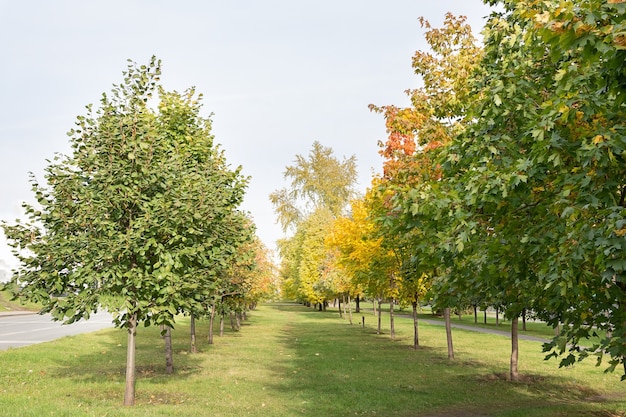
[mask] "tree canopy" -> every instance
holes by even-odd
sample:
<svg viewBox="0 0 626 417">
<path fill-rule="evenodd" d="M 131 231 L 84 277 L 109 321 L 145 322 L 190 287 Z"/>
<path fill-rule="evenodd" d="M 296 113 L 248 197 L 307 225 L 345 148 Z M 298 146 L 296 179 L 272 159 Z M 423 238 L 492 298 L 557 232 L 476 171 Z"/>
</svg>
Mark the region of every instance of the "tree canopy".
<svg viewBox="0 0 626 417">
<path fill-rule="evenodd" d="M 29 221 L 12 224 L 3 223 L 4 231 L 22 264 L 12 279 L 21 286 L 18 296 L 42 304 L 42 312 L 50 312 L 55 318 L 69 323 L 86 317 L 104 306 L 115 314 L 115 323 L 129 331 L 126 404 L 134 403 L 134 337 L 138 323 L 173 326 L 178 313 L 198 309 L 202 301 L 210 296 L 219 277 L 237 254 L 238 247 L 250 239 L 243 216 L 237 209 L 243 198 L 247 179 L 241 176 L 239 168 L 231 169 L 211 133 L 211 120 L 200 116 L 200 97 L 191 89 L 183 93 L 165 91 L 158 83 L 161 70 L 160 62 L 154 57 L 148 65 L 129 64 L 122 83 L 114 86 L 110 95 L 104 94 L 96 111 L 88 106 L 86 115 L 78 117 L 75 128 L 69 132 L 72 155 L 57 155 L 46 169 L 45 186 L 32 176 L 32 186 L 38 205 L 23 204 Z"/>
</svg>

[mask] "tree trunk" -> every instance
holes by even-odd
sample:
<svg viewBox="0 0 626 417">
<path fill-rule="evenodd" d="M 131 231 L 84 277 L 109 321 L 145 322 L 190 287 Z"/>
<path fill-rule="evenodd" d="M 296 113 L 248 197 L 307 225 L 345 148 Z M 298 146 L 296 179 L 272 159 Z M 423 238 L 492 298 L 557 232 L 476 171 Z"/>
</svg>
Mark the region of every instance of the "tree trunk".
<svg viewBox="0 0 626 417">
<path fill-rule="evenodd" d="M 527 331 L 526 324 L 526 311 L 524 308 L 522 311 L 522 329 L 523 331 Z"/>
<path fill-rule="evenodd" d="M 229 314 L 231 329 L 231 330 L 236 331 L 235 323 L 234 319 L 234 315 L 232 311 Z"/>
<path fill-rule="evenodd" d="M 355 311 L 356 313 L 360 313 L 360 296 L 358 295 L 357 294 L 355 302 L 356 301 Z"/>
<path fill-rule="evenodd" d="M 241 314 L 237 312 L 235 314 L 235 319 L 236 331 L 240 331 L 241 327 L 241 319 L 240 321 Z"/>
<path fill-rule="evenodd" d="M 342 302 L 341 298 L 339 298 L 338 303 L 339 301 L 339 310 L 340 318 L 345 318 L 345 316 L 342 309 Z M 343 294 L 341 297 L 344 297 Z M 345 305 L 344 303 L 344 307 L 345 309 Z"/>
<path fill-rule="evenodd" d="M 485 307 L 484 314 L 484 324 L 487 324 L 487 310 Z"/>
<path fill-rule="evenodd" d="M 450 359 L 454 359 L 454 355 L 452 337 L 451 323 L 450 314 L 450 307 L 445 307 L 444 310 L 445 325 L 447 341 L 448 354 L 448 358 Z"/>
<path fill-rule="evenodd" d="M 377 330 L 377 334 L 381 334 L 381 322 L 382 318 L 381 313 L 381 309 L 382 299 L 380 299 L 378 300 L 377 317 L 378 321 Z"/>
<path fill-rule="evenodd" d="M 124 400 L 124 406 L 133 406 L 135 403 L 136 360 L 136 339 L 137 319 L 137 315 L 135 312 L 128 320 L 127 354 L 126 371 L 126 382 Z"/>
<path fill-rule="evenodd" d="M 209 344 L 213 344 L 213 334 L 214 320 L 216 307 L 214 303 L 211 307 L 211 310 L 209 318 L 209 327 L 207 340 Z"/>
<path fill-rule="evenodd" d="M 477 324 L 477 306 L 475 305 L 473 306 L 474 314 L 474 323 Z"/>
<path fill-rule="evenodd" d="M 166 368 L 166 374 L 172 374 L 174 370 L 173 365 L 172 343 L 171 330 L 171 326 L 165 326 L 165 332 L 163 337 L 165 342 L 165 346 Z"/>
<path fill-rule="evenodd" d="M 499 310 L 497 307 L 495 311 L 496 313 L 496 326 L 499 326 L 500 322 L 499 324 Z"/>
<path fill-rule="evenodd" d="M 191 337 L 190 344 L 191 342 L 190 351 L 192 353 L 197 353 L 196 336 L 196 332 L 195 315 L 192 313 L 190 317 L 190 339 Z"/>
<path fill-rule="evenodd" d="M 413 301 L 412 303 L 413 311 L 413 317 L 414 337 L 414 349 L 417 349 L 419 345 L 418 330 L 418 324 L 417 305 L 417 301 Z"/>
<path fill-rule="evenodd" d="M 518 317 L 517 315 L 513 317 L 511 324 L 511 347 L 510 370 L 510 377 L 511 381 L 519 381 L 518 364 L 518 355 L 519 351 L 518 346 Z"/>
<path fill-rule="evenodd" d="M 392 298 L 390 302 L 390 311 L 389 309 L 390 315 L 390 336 L 393 341 L 395 338 L 395 331 L 394 312 L 394 299 Z"/>
<path fill-rule="evenodd" d="M 224 333 L 224 314 L 220 315 L 220 337 L 222 337 Z"/>
<path fill-rule="evenodd" d="M 347 300 L 348 312 L 349 322 L 352 326 L 353 323 L 353 320 L 351 303 L 351 299 L 349 294 L 348 293 Z"/>
</svg>

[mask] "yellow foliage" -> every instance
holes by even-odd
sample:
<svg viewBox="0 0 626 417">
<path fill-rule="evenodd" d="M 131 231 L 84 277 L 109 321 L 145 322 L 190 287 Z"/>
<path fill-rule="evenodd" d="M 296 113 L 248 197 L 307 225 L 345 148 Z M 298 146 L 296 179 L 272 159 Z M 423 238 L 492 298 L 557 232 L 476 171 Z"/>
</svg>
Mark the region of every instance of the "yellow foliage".
<svg viewBox="0 0 626 417">
<path fill-rule="evenodd" d="M 596 135 L 593 139 L 593 141 L 592 142 L 597 145 L 598 144 L 602 142 L 604 142 L 604 136 L 600 135 Z"/>
</svg>

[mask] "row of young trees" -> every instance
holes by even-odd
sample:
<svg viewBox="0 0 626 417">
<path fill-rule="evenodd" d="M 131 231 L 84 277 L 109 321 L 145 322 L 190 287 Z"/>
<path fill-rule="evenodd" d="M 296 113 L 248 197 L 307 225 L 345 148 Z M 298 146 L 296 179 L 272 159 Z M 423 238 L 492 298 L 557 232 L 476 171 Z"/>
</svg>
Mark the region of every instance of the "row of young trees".
<svg viewBox="0 0 626 417">
<path fill-rule="evenodd" d="M 481 47 L 463 18 L 447 15 L 443 27 L 437 30 L 421 19 L 431 51 L 415 53 L 413 67 L 423 86 L 409 91 L 410 107 L 370 106 L 384 116 L 389 136 L 381 145 L 385 173 L 374 180 L 366 195 L 352 202 L 351 210 L 327 226 L 326 253 L 317 264 L 318 276 L 341 276 L 333 291 L 416 304 L 427 290 L 432 302 L 449 316 L 449 307 L 496 306 L 512 321 L 511 379 L 517 379 L 517 318 L 529 312 L 553 326 L 563 325 L 561 334 L 544 347 L 549 356 L 562 356 L 561 366 L 589 356 L 608 357 L 609 371 L 623 365 L 626 379 L 626 31 L 626 3 L 622 0 L 567 1 L 487 1 L 497 7 L 483 30 L 484 41 Z M 591 348 L 582 348 L 579 343 L 598 332 L 602 340 Z M 287 269 L 282 267 L 289 284 L 302 277 L 302 270 Z M 315 300 L 299 287 L 290 291 L 301 299 Z M 288 266 L 305 262 L 294 256 Z"/>
<path fill-rule="evenodd" d="M 241 173 L 241 168 L 232 169 L 211 133 L 211 119 L 200 116 L 201 98 L 192 88 L 182 93 L 165 91 L 159 84 L 161 64 L 154 56 L 148 65 L 129 64 L 123 83 L 114 86 L 110 95 L 103 94 L 99 108 L 94 111 L 88 106 L 86 115 L 78 117 L 75 128 L 69 132 L 72 154 L 56 156 L 46 169 L 45 184 L 32 177 L 31 181 L 37 204 L 24 204 L 27 220 L 1 225 L 21 264 L 13 277 L 17 297 L 42 304 L 42 311 L 68 323 L 87 318 L 99 309 L 105 308 L 114 314 L 115 325 L 128 331 L 125 405 L 133 405 L 135 397 L 135 338 L 139 323 L 162 326 L 166 342 L 179 314 L 190 315 L 192 321 L 191 350 L 195 351 L 195 317 L 211 317 L 231 311 L 241 312 L 275 290 L 269 253 L 255 235 L 255 227 L 250 217 L 239 209 L 248 181 Z M 172 370 L 171 349 L 166 347 L 168 371 Z"/>
</svg>

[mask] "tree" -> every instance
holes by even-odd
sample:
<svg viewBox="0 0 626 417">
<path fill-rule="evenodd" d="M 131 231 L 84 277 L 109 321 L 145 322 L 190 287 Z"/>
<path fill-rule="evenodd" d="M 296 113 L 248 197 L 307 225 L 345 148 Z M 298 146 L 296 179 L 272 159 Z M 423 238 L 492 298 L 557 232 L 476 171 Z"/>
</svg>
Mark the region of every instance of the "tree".
<svg viewBox="0 0 626 417">
<path fill-rule="evenodd" d="M 214 230 L 215 238 L 207 248 L 211 248 L 210 259 L 213 263 L 212 268 L 196 272 L 195 280 L 199 283 L 196 289 L 184 295 L 187 299 L 193 300 L 192 308 L 182 311 L 191 315 L 191 321 L 195 324 L 195 317 L 210 316 L 209 342 L 212 343 L 213 320 L 217 301 L 224 297 L 224 293 L 239 293 L 245 291 L 245 288 L 229 289 L 233 284 L 231 280 L 232 270 L 249 261 L 248 247 L 255 238 L 255 227 L 247 214 L 237 210 L 233 210 L 221 219 Z M 191 334 L 192 351 L 195 345 L 195 325 Z"/>
<path fill-rule="evenodd" d="M 373 224 L 369 221 L 367 209 L 363 197 L 352 200 L 349 213 L 336 219 L 325 239 L 325 243 L 328 250 L 332 255 L 332 261 L 336 270 L 340 271 L 341 278 L 340 287 L 342 293 L 347 294 L 349 302 L 351 296 L 358 298 L 366 292 L 367 283 L 370 272 L 369 263 L 377 249 L 377 242 L 372 239 L 372 232 Z"/>
<path fill-rule="evenodd" d="M 169 207 L 162 207 L 171 214 L 168 220 L 161 223 L 162 242 L 169 254 L 179 266 L 177 273 L 182 281 L 192 284 L 180 288 L 177 297 L 185 302 L 177 307 L 177 312 L 188 314 L 192 316 L 206 314 L 206 299 L 213 299 L 217 284 L 224 271 L 237 261 L 241 247 L 251 239 L 254 227 L 244 214 L 234 208 L 232 198 L 239 202 L 243 196 L 243 182 L 237 186 L 239 169 L 230 172 L 223 153 L 210 133 L 211 120 L 199 117 L 200 103 L 193 89 L 188 90 L 182 95 L 176 92 L 166 92 L 159 86 L 158 128 L 165 139 L 173 144 L 179 163 L 170 162 L 169 169 L 177 176 L 171 186 Z M 173 373 L 173 359 L 171 355 L 171 325 L 164 324 L 167 372 Z M 174 236 L 182 236 L 183 243 L 178 242 Z"/>
<path fill-rule="evenodd" d="M 334 274 L 328 269 L 332 255 L 325 252 L 324 237 L 335 219 L 343 213 L 351 198 L 355 195 L 356 171 L 356 160 L 354 156 L 341 161 L 334 157 L 332 149 L 315 142 L 308 158 L 297 154 L 295 164 L 286 168 L 283 176 L 291 181 L 290 188 L 284 188 L 271 193 L 270 199 L 284 231 L 294 231 L 293 235 L 279 243 L 280 254 L 282 259 L 281 272 L 285 285 L 285 294 L 292 294 L 299 300 L 308 303 L 318 303 L 322 308 L 335 289 Z"/>
<path fill-rule="evenodd" d="M 282 188 L 269 195 L 280 224 L 285 232 L 291 228 L 296 228 L 299 222 L 312 212 L 319 208 L 325 208 L 335 217 L 340 215 L 350 201 L 355 195 L 354 187 L 357 179 L 356 162 L 355 156 L 340 161 L 333 156 L 332 148 L 323 146 L 316 140 L 307 158 L 301 155 L 296 155 L 295 165 L 287 166 L 284 172 L 284 178 L 291 181 L 290 188 Z"/>
<path fill-rule="evenodd" d="M 445 169 L 462 201 L 463 223 L 457 221 L 457 230 L 466 229 L 464 235 L 458 234 L 457 245 L 482 245 L 486 262 L 495 265 L 508 303 L 508 315 L 514 319 L 524 307 L 516 300 L 523 294 L 539 316 L 556 327 L 562 321 L 564 332 L 545 348 L 554 356 L 569 351 L 561 364 L 570 364 L 589 355 L 610 355 L 610 370 L 622 363 L 626 379 L 626 344 L 622 341 L 626 330 L 624 271 L 626 244 L 623 232 L 625 221 L 624 106 L 626 70 L 624 36 L 626 5 L 623 1 L 597 1 L 584 2 L 529 2 L 495 1 L 489 3 L 502 5 L 503 12 L 494 14 L 488 23 L 485 40 L 485 58 L 480 65 L 474 88 L 479 99 L 471 129 L 450 146 Z M 578 343 L 598 330 L 606 330 L 608 335 L 591 350 L 581 348 Z M 489 237 L 486 243 L 470 237 L 471 233 Z"/>
<path fill-rule="evenodd" d="M 382 288 L 378 285 L 380 283 L 376 274 L 380 271 L 372 271 L 372 260 L 380 255 L 380 239 L 374 238 L 373 233 L 374 224 L 370 221 L 367 205 L 364 198 L 352 200 L 350 213 L 336 219 L 326 237 L 325 241 L 328 251 L 334 255 L 333 260 L 334 266 L 348 280 L 344 285 L 344 289 L 357 294 L 364 293 L 380 301 Z M 378 314 L 378 334 L 381 330 L 380 314 Z M 384 282 L 383 287 L 388 283 Z"/>
<path fill-rule="evenodd" d="M 249 284 L 249 288 L 246 294 L 246 302 L 251 309 L 254 309 L 259 302 L 265 300 L 272 300 L 279 296 L 279 286 L 276 266 L 273 261 L 273 257 L 272 253 L 263 243 L 260 239 L 256 238 L 251 244 L 250 249 L 254 257 L 253 268 L 248 271 L 247 277 Z"/>
<path fill-rule="evenodd" d="M 380 329 L 380 304 L 384 298 L 389 298 L 390 334 L 391 338 L 395 339 L 395 325 L 394 306 L 402 291 L 402 268 L 407 257 L 412 255 L 406 251 L 405 242 L 401 236 L 391 231 L 390 224 L 394 223 L 395 215 L 393 206 L 390 202 L 394 194 L 391 188 L 384 186 L 385 181 L 375 177 L 372 181 L 372 186 L 367 192 L 364 200 L 366 205 L 369 220 L 373 225 L 371 235 L 365 238 L 376 242 L 377 249 L 370 259 L 370 278 L 380 290 L 379 301 L 379 331 Z"/>
<path fill-rule="evenodd" d="M 114 311 L 116 325 L 128 329 L 125 405 L 133 405 L 135 394 L 135 338 L 138 324 L 173 326 L 177 312 L 191 310 L 196 300 L 185 295 L 195 292 L 205 294 L 207 280 L 196 280 L 200 276 L 214 276 L 216 268 L 230 259 L 233 229 L 225 226 L 243 197 L 246 181 L 237 169 L 231 171 L 210 132 L 211 120 L 200 117 L 198 99 L 192 89 L 184 94 L 166 92 L 159 88 L 160 61 L 153 57 L 149 64 L 140 67 L 130 62 L 122 84 L 114 86 L 110 96 L 104 94 L 96 113 L 88 106 L 86 116 L 79 116 L 74 129 L 69 132 L 73 153 L 69 156 L 58 155 L 46 169 L 47 186 L 42 185 L 32 176 L 31 180 L 38 206 L 23 204 L 29 221 L 11 225 L 3 223 L 4 232 L 22 264 L 13 278 L 22 288 L 17 296 L 43 304 L 42 312 L 50 312 L 55 319 L 68 323 L 87 318 L 106 300 L 115 300 L 104 306 Z M 156 109 L 151 108 L 153 93 L 159 89 L 160 101 Z"/>
<path fill-rule="evenodd" d="M 337 255 L 334 261 L 337 267 L 346 275 L 350 282 L 348 286 L 352 291 L 363 292 L 377 301 L 378 333 L 381 333 L 381 311 L 380 306 L 384 300 L 390 299 L 390 335 L 394 338 L 394 324 L 393 305 L 399 293 L 399 266 L 396 252 L 384 243 L 384 239 L 378 231 L 375 221 L 377 206 L 381 204 L 373 189 L 368 189 L 364 197 L 352 201 L 350 213 L 335 220 L 332 228 L 326 239 L 328 249 Z"/>
<path fill-rule="evenodd" d="M 383 235 L 397 248 L 403 248 L 402 267 L 412 275 L 405 274 L 409 287 L 420 288 L 420 282 L 425 276 L 434 283 L 445 284 L 450 270 L 444 266 L 454 258 L 445 256 L 446 250 L 442 233 L 447 227 L 446 215 L 450 199 L 444 186 L 439 158 L 452 139 L 464 131 L 468 123 L 467 115 L 475 97 L 468 81 L 482 52 L 465 18 L 447 14 L 442 29 L 432 28 L 428 21 L 421 17 L 420 24 L 426 29 L 425 36 L 431 52 L 416 51 L 413 60 L 413 69 L 423 82 L 424 86 L 408 91 L 412 106 L 404 108 L 394 106 L 370 106 L 371 110 L 384 114 L 388 136 L 387 141 L 380 143 L 381 154 L 384 158 L 384 174 L 378 186 L 380 193 L 387 195 L 387 210 L 378 219 Z M 446 310 L 459 300 L 446 289 L 434 286 L 435 302 Z M 449 356 L 453 356 L 451 340 L 451 330 L 448 326 Z"/>
</svg>

